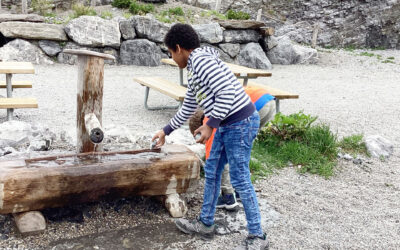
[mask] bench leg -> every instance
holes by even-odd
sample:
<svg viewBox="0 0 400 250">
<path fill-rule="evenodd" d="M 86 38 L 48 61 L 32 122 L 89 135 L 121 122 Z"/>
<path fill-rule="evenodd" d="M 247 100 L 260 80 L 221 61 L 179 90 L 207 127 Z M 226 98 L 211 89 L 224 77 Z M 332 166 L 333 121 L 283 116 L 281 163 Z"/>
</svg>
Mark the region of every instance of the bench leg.
<svg viewBox="0 0 400 250">
<path fill-rule="evenodd" d="M 276 104 L 276 113 L 279 113 L 280 111 L 280 100 L 276 98 L 275 100 Z"/>
<path fill-rule="evenodd" d="M 12 84 L 11 80 L 12 78 L 12 74 L 6 74 L 6 78 L 7 94 L 7 98 L 11 98 L 12 96 Z M 8 109 L 7 110 L 7 119 L 8 121 L 12 120 L 13 116 L 13 113 L 14 109 L 10 108 Z"/>
<path fill-rule="evenodd" d="M 171 109 L 176 109 L 181 107 L 182 103 L 180 101 L 180 104 L 175 106 L 165 106 L 153 107 L 149 107 L 147 103 L 148 101 L 149 92 L 150 88 L 148 87 L 146 87 L 145 90 L 144 105 L 147 110 L 154 110 Z"/>
</svg>

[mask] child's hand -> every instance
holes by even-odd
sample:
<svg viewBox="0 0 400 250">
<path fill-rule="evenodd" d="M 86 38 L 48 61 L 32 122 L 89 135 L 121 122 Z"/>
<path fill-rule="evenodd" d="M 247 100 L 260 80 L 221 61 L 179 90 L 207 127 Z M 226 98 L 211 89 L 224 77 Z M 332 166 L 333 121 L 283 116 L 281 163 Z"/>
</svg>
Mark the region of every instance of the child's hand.
<svg viewBox="0 0 400 250">
<path fill-rule="evenodd" d="M 205 144 L 210 137 L 211 137 L 213 130 L 213 128 L 212 128 L 205 124 L 206 125 L 203 125 L 199 128 L 194 131 L 194 136 L 195 136 L 200 133 L 201 137 L 195 142 Z"/>
<path fill-rule="evenodd" d="M 158 131 L 153 137 L 152 140 L 153 141 L 155 140 L 158 139 L 157 143 L 155 147 L 155 148 L 159 148 L 165 144 L 165 134 L 163 130 Z"/>
</svg>

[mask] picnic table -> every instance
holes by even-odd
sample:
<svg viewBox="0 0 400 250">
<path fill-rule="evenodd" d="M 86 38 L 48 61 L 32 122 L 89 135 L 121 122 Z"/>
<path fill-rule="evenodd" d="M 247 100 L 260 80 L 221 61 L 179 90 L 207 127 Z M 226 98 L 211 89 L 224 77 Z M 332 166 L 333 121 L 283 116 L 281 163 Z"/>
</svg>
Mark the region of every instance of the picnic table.
<svg viewBox="0 0 400 250">
<path fill-rule="evenodd" d="M 263 70 L 250 68 L 230 63 L 225 63 L 231 70 L 237 78 L 242 79 L 243 79 L 243 85 L 247 87 L 248 79 L 254 79 L 260 77 L 271 77 L 272 73 Z M 162 59 L 161 62 L 173 66 L 179 66 L 172 60 L 174 59 Z M 179 68 L 180 83 L 183 87 L 183 69 Z"/>
<path fill-rule="evenodd" d="M 182 103 L 184 99 L 187 87 L 184 83 L 183 74 L 183 69 L 179 68 L 179 85 L 166 80 L 159 77 L 138 77 L 134 79 L 137 82 L 146 87 L 145 93 L 144 104 L 146 109 L 151 110 L 173 108 L 179 107 Z M 247 67 L 225 62 L 226 65 L 231 69 L 234 74 L 244 86 L 251 86 L 263 88 L 269 93 L 275 97 L 276 107 L 276 113 L 280 112 L 280 100 L 285 99 L 295 99 L 299 98 L 299 95 L 290 93 L 285 91 L 262 84 L 251 82 L 249 82 L 249 79 L 253 79 L 261 77 L 270 77 L 273 75 L 271 73 L 263 70 L 250 68 Z M 148 101 L 149 89 L 151 88 L 169 96 L 180 102 L 180 105 L 171 107 L 149 107 L 147 103 Z M 162 59 L 161 62 L 172 66 L 179 67 L 172 59 Z"/>
<path fill-rule="evenodd" d="M 0 108 L 7 109 L 7 119 L 12 120 L 14 108 L 38 108 L 37 100 L 34 98 L 13 98 L 13 88 L 32 88 L 32 83 L 25 81 L 21 81 L 13 83 L 12 78 L 13 74 L 34 74 L 35 72 L 32 63 L 28 62 L 0 62 L 0 74 L 6 74 L 6 82 L 0 82 L 0 88 L 2 87 L 7 89 L 7 98 L 0 98 Z"/>
</svg>

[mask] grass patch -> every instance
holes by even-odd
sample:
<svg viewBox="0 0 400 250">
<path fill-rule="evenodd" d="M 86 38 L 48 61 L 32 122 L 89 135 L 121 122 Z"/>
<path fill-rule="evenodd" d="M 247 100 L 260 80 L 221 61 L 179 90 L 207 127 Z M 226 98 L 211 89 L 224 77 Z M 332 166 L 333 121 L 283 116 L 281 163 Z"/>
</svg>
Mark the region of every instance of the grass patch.
<svg viewBox="0 0 400 250">
<path fill-rule="evenodd" d="M 31 2 L 31 6 L 34 11 L 37 12 L 42 15 L 47 16 L 45 15 L 49 13 L 47 12 L 50 12 L 53 6 L 53 1 L 51 0 L 32 0 Z"/>
<path fill-rule="evenodd" d="M 113 18 L 113 14 L 109 11 L 103 11 L 102 13 L 101 11 L 100 17 L 104 19 L 108 19 L 109 20 Z"/>
<path fill-rule="evenodd" d="M 368 155 L 367 149 L 364 141 L 363 140 L 363 135 L 361 134 L 355 134 L 357 135 L 353 135 L 345 137 L 344 137 L 338 142 L 338 146 L 344 151 L 353 154 L 353 155 L 357 154 L 361 154 Z"/>
<path fill-rule="evenodd" d="M 265 127 L 261 129 L 254 143 L 252 151 L 252 160 L 250 163 L 250 169 L 252 173 L 252 180 L 273 173 L 275 169 L 291 166 L 295 167 L 300 173 L 306 173 L 317 174 L 326 178 L 331 177 L 334 173 L 334 169 L 337 163 L 337 157 L 339 150 L 346 153 L 361 154 L 367 155 L 366 147 L 362 135 L 356 135 L 345 137 L 339 141 L 336 134 L 331 131 L 329 126 L 324 124 L 313 124 L 317 119 L 317 117 L 298 112 L 287 116 L 278 113 L 272 121 Z"/>
<path fill-rule="evenodd" d="M 391 56 L 393 57 L 387 57 L 387 60 L 395 60 L 395 57 Z"/>
<path fill-rule="evenodd" d="M 160 14 L 156 15 L 156 19 L 160 21 L 161 22 L 168 23 L 177 22 L 184 23 L 186 22 L 185 15 L 185 14 L 182 8 L 181 7 L 177 7 L 175 8 L 170 8 L 167 10 L 161 12 Z"/>
<path fill-rule="evenodd" d="M 71 18 L 77 18 L 81 16 L 93 16 L 97 15 L 96 11 L 91 7 L 90 6 L 86 6 L 82 4 L 76 4 L 72 6 L 72 10 L 75 12 L 71 15 Z"/>
<path fill-rule="evenodd" d="M 152 4 L 142 4 L 135 1 L 132 1 L 129 7 L 129 11 L 133 14 L 136 15 L 136 14 L 140 15 L 144 15 L 146 14 L 154 11 L 154 5 Z"/>
<path fill-rule="evenodd" d="M 130 19 L 133 15 L 133 14 L 129 12 L 125 12 L 124 11 L 123 16 L 125 19 Z"/>
<path fill-rule="evenodd" d="M 230 9 L 230 10 L 227 11 L 226 16 L 227 19 L 240 20 L 246 20 L 250 19 L 250 14 L 240 11 L 235 11 Z"/>
<path fill-rule="evenodd" d="M 366 52 L 362 52 L 358 55 L 363 56 L 372 57 L 376 55 L 374 53 L 370 53 L 365 51 Z"/>
<path fill-rule="evenodd" d="M 354 52 L 355 48 L 356 49 L 355 45 L 350 45 L 346 47 L 345 46 L 344 50 L 350 52 Z"/>
<path fill-rule="evenodd" d="M 385 59 L 387 60 L 382 61 L 382 63 L 390 63 L 395 64 L 395 62 L 391 60 Z"/>
<path fill-rule="evenodd" d="M 113 7 L 120 8 L 129 8 L 129 7 L 132 2 L 132 0 L 113 0 L 111 4 Z"/>
</svg>

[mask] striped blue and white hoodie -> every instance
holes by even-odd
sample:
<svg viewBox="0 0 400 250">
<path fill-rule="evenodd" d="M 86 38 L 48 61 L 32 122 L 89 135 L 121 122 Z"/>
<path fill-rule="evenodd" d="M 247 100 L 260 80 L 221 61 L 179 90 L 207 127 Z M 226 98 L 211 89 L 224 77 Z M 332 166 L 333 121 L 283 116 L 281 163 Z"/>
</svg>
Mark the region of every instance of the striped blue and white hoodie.
<svg viewBox="0 0 400 250">
<path fill-rule="evenodd" d="M 180 127 L 196 110 L 199 104 L 204 110 L 205 116 L 209 117 L 207 125 L 214 128 L 231 124 L 242 120 L 250 116 L 256 110 L 249 97 L 245 92 L 243 87 L 225 63 L 219 59 L 219 52 L 213 48 L 207 47 L 202 47 L 192 51 L 188 59 L 187 69 L 188 71 L 188 86 L 186 95 L 181 108 L 171 120 L 168 125 L 163 128 L 163 130 L 167 136 L 174 130 Z"/>
</svg>

